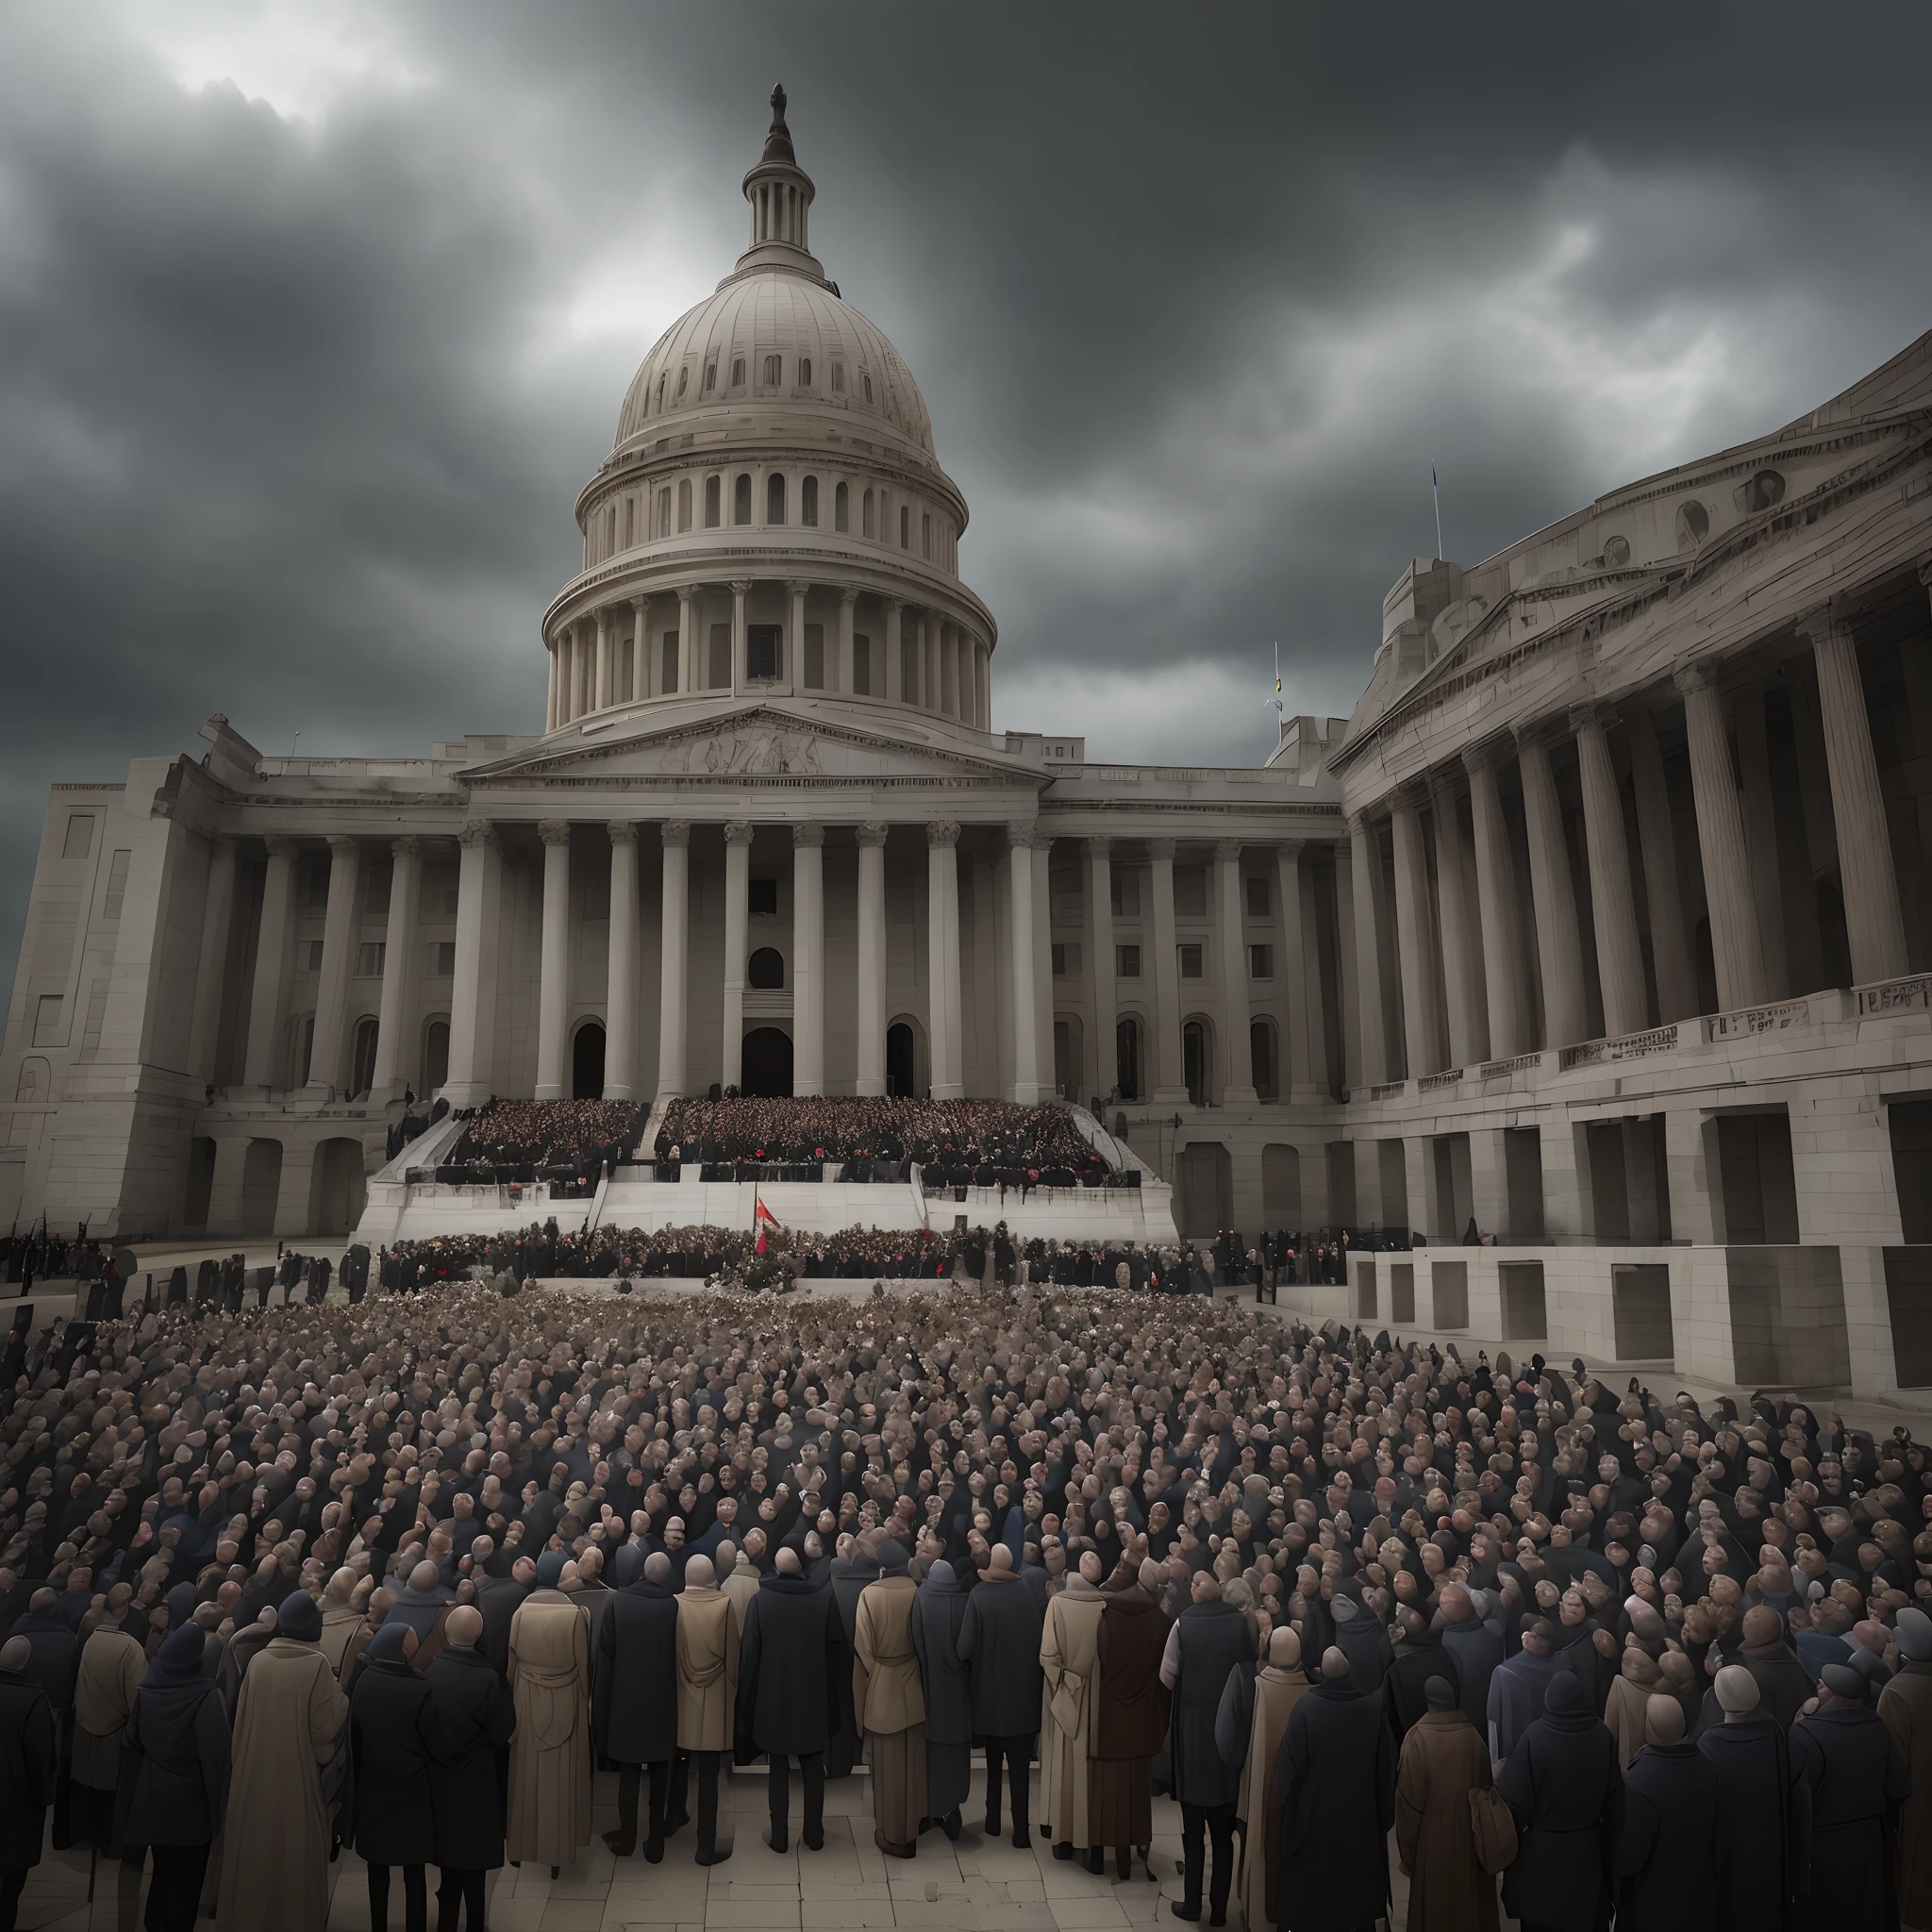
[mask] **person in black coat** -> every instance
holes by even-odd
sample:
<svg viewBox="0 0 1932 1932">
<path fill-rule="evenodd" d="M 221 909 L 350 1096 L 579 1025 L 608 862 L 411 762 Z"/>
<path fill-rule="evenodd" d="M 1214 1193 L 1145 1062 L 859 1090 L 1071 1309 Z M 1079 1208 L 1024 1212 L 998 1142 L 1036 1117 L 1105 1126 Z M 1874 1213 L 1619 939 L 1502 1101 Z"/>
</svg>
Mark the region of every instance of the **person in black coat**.
<svg viewBox="0 0 1932 1932">
<path fill-rule="evenodd" d="M 1866 1702 L 1865 1677 L 1848 1664 L 1825 1665 L 1821 1676 L 1817 1709 L 1795 1723 L 1790 1736 L 1798 1842 L 1794 1889 L 1799 1899 L 1831 1917 L 1839 1932 L 1875 1932 L 1893 1917 L 1890 1877 L 1899 1810 L 1911 1790 L 1907 1766 L 1886 1724 Z"/>
<path fill-rule="evenodd" d="M 1591 1709 L 1581 1679 L 1566 1671 L 1553 1679 L 1545 1697 L 1543 1716 L 1531 1723 L 1497 1773 L 1497 1788 L 1514 1814 L 1519 1837 L 1518 1857 L 1504 1874 L 1504 1906 L 1524 1930 L 1548 1927 L 1548 1932 L 1599 1932 L 1608 1920 L 1614 1851 L 1623 1818 L 1623 1779 L 1611 1733 Z"/>
<path fill-rule="evenodd" d="M 958 1641 L 958 1654 L 968 1666 L 975 1732 L 983 1741 L 987 1762 L 986 1834 L 997 1839 L 1001 1826 L 1001 1766 L 1006 1765 L 1012 1812 L 1014 1848 L 1028 1847 L 1029 1768 L 1041 1708 L 1043 1676 L 1039 1659 L 1043 1622 L 1036 1598 L 1017 1575 L 1008 1545 L 995 1545 L 989 1567 L 969 1596 Z"/>
<path fill-rule="evenodd" d="M 1718 1797 L 1716 1770 L 1695 1742 L 1686 1740 L 1683 1708 L 1674 1696 L 1654 1693 L 1645 1707 L 1645 1742 L 1624 1774 L 1624 1808 L 1616 1852 L 1617 1924 L 1621 1932 L 1707 1932 L 1718 1911 L 1714 1856 Z"/>
<path fill-rule="evenodd" d="M 39 1679 L 29 1671 L 33 1653 L 26 1638 L 13 1637 L 0 1650 L 0 1932 L 13 1932 L 19 1903 L 28 1874 L 41 1860 L 46 1811 L 54 1797 L 58 1761 L 54 1712 Z"/>
<path fill-rule="evenodd" d="M 459 1907 L 467 1906 L 469 1932 L 483 1932 L 487 1873 L 503 1864 L 505 1841 L 503 1757 L 515 1729 L 514 1693 L 495 1673 L 482 1648 L 483 1618 L 473 1606 L 457 1606 L 445 1624 L 445 1643 L 423 1675 L 431 1697 L 429 1787 L 435 1825 L 434 1862 L 440 1867 L 439 1932 L 456 1932 Z"/>
<path fill-rule="evenodd" d="M 1214 1728 L 1229 1674 L 1256 1663 L 1256 1641 L 1241 1611 L 1221 1599 L 1220 1585 L 1204 1570 L 1192 1579 L 1193 1601 L 1179 1613 L 1169 1633 L 1159 1675 L 1173 1694 L 1169 1746 L 1173 1793 L 1183 1808 L 1183 1898 L 1171 1906 L 1176 1918 L 1200 1919 L 1207 1839 L 1212 1839 L 1213 1865 L 1210 1891 L 1211 1924 L 1223 1924 L 1233 1874 L 1233 1821 L 1241 1789 L 1241 1766 L 1229 1766 L 1219 1751 Z"/>
<path fill-rule="evenodd" d="M 418 1646 L 414 1630 L 407 1624 L 388 1624 L 376 1632 L 366 1648 L 350 1711 L 356 1779 L 354 1848 L 366 1863 L 372 1925 L 387 1926 L 391 1867 L 402 1867 L 408 1932 L 428 1932 L 425 1867 L 436 1858 L 434 1807 L 428 1775 L 431 1757 L 432 1692 L 409 1661 Z"/>
<path fill-rule="evenodd" d="M 1716 1888 L 1716 1932 L 1760 1932 L 1782 1925 L 1791 1895 L 1791 1765 L 1786 1732 L 1763 1704 L 1758 1680 L 1747 1667 L 1733 1664 L 1718 1670 L 1713 1691 L 1724 1720 L 1699 1733 L 1698 1748 L 1715 1769 L 1717 1787 L 1713 1872 Z"/>
<path fill-rule="evenodd" d="M 1347 1657 L 1339 1647 L 1324 1653 L 1321 1681 L 1296 1702 L 1284 1735 L 1276 1777 L 1279 1897 L 1292 1905 L 1281 1914 L 1299 1932 L 1357 1932 L 1386 1914 L 1390 1893 L 1386 1841 L 1395 1815 L 1395 1749 L 1378 1694 L 1357 1687 Z M 1224 1924 L 1224 1891 L 1213 1901 L 1212 1924 Z"/>
<path fill-rule="evenodd" d="M 1427 1711 L 1426 1686 L 1437 1677 L 1450 1684 L 1457 1703 L 1460 1704 L 1460 1680 L 1456 1659 L 1449 1655 L 1440 1637 L 1421 1612 L 1406 1605 L 1396 1609 L 1395 1622 L 1400 1637 L 1385 1678 L 1385 1705 L 1397 1746 Z"/>
<path fill-rule="evenodd" d="M 150 1932 L 193 1932 L 208 1857 L 225 1818 L 231 1766 L 231 1740 L 226 1713 L 216 1680 L 203 1666 L 211 1641 L 199 1624 L 189 1621 L 170 1633 L 147 1666 L 127 1727 L 119 1825 L 124 1846 L 151 1850 L 153 1859 L 146 1919 Z"/>
<path fill-rule="evenodd" d="M 1378 1690 L 1394 1657 L 1386 1629 L 1363 1604 L 1338 1591 L 1330 1606 L 1335 1622 L 1334 1646 L 1341 1649 L 1350 1664 L 1349 1681 L 1357 1693 L 1367 1695 Z"/>
<path fill-rule="evenodd" d="M 483 1642 L 485 1655 L 501 1678 L 508 1680 L 509 1632 L 517 1609 L 537 1586 L 537 1575 L 535 1558 L 521 1556 L 514 1561 L 509 1577 L 492 1579 L 479 1591 L 477 1607 L 483 1619 Z"/>
<path fill-rule="evenodd" d="M 790 1759 L 798 1757 L 804 1789 L 804 1843 L 810 1851 L 824 1848 L 824 1754 L 841 1713 L 836 1687 L 841 1675 L 849 1680 L 852 1664 L 838 1607 L 829 1590 L 816 1590 L 804 1578 L 797 1552 L 785 1546 L 747 1606 L 741 1644 L 735 1710 L 736 1761 L 748 1764 L 761 1750 L 768 1756 L 770 1822 L 764 1841 L 780 1854 L 789 1846 Z"/>
<path fill-rule="evenodd" d="M 661 1551 L 643 1557 L 635 1544 L 619 1550 L 612 1570 L 619 1582 L 597 1630 L 592 1682 L 592 1733 L 598 1759 L 619 1766 L 619 1827 L 605 1838 L 617 1857 L 629 1857 L 637 1847 L 638 1804 L 643 1767 L 650 1767 L 649 1815 L 644 1853 L 649 1863 L 662 1860 L 677 1730 L 676 1595 L 672 1562 Z"/>
</svg>

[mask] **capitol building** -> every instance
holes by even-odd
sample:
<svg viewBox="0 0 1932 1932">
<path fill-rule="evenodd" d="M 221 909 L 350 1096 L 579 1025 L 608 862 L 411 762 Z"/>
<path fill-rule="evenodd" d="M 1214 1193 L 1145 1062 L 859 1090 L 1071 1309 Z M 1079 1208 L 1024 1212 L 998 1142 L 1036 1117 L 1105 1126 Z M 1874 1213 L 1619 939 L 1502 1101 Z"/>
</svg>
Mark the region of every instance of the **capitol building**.
<svg viewBox="0 0 1932 1932">
<path fill-rule="evenodd" d="M 1311 1313 L 1735 1382 L 1932 1402 L 1932 337 L 1791 425 L 1617 491 L 1477 564 L 1404 561 L 1383 604 L 1369 683 L 1349 718 L 1286 717 L 1266 764 L 1225 770 L 1093 762 L 1083 739 L 992 726 L 999 625 L 959 573 L 968 515 L 910 371 L 810 252 L 812 199 L 777 97 L 764 153 L 744 179 L 750 246 L 646 355 L 575 507 L 583 565 L 541 614 L 527 733 L 455 738 L 413 758 L 266 758 L 218 714 L 197 754 L 136 758 L 123 782 L 52 789 L 0 1062 L 0 1218 L 220 1245 L 273 1234 L 337 1245 L 409 1190 L 387 1145 L 404 1101 L 799 1093 L 1073 1100 L 1124 1136 L 1148 1183 L 1130 1233 L 1402 1228 L 1407 1243 L 1355 1252 L 1346 1284 L 1295 1291 Z"/>
</svg>

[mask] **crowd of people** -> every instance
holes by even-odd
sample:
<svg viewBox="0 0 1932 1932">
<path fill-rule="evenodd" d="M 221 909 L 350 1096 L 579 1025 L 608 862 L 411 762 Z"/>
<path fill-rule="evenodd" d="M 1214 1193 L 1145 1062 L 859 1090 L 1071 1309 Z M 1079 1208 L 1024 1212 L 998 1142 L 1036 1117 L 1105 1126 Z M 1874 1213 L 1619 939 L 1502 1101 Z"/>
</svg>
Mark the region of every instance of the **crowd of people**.
<svg viewBox="0 0 1932 1932">
<path fill-rule="evenodd" d="M 824 1782 L 869 1763 L 874 1842 L 908 1859 L 928 1829 L 958 1836 L 975 1752 L 986 1765 L 983 1828 L 1125 1876 L 1150 1870 L 1154 1791 L 1179 1802 L 1182 1918 L 1224 1924 L 1235 1891 L 1250 1932 L 1354 1932 L 1388 1913 L 1391 1855 L 1409 1874 L 1407 1932 L 1490 1932 L 1498 1911 L 1564 1932 L 1792 1924 L 1827 1913 L 1847 1932 L 1932 1923 L 1932 1472 L 1905 1431 L 1874 1438 L 1788 1399 L 1698 1402 L 1559 1368 L 1291 1324 L 1225 1299 L 1195 1301 L 1052 1282 L 861 1299 L 498 1294 L 485 1282 L 223 1317 L 175 1307 L 33 1341 L 0 1432 L 0 1927 L 48 1837 L 107 1853 L 158 1932 L 185 1932 L 205 1902 L 225 1932 L 323 1925 L 331 1846 L 355 1846 L 379 1924 L 397 1867 L 411 1924 L 425 1924 L 426 1867 L 438 1867 L 442 1927 L 480 1926 L 488 1871 L 508 1860 L 561 1868 L 590 1843 L 593 1772 L 617 1773 L 616 1855 L 655 1863 L 691 1824 L 701 1864 L 731 1856 L 717 1828 L 721 1766 L 766 1760 L 772 1844 L 790 1844 L 798 1762 L 804 1846 L 823 1844 Z"/>
<path fill-rule="evenodd" d="M 0 1275 L 9 1286 L 17 1285 L 22 1295 L 28 1293 L 36 1281 L 73 1275 L 91 1279 L 104 1268 L 108 1250 L 102 1243 L 79 1233 L 69 1239 L 42 1228 L 24 1234 L 17 1231 L 0 1242 Z"/>
<path fill-rule="evenodd" d="M 593 1182 L 602 1171 L 632 1158 L 649 1109 L 632 1102 L 607 1100 L 491 1100 L 469 1119 L 460 1137 L 438 1165 L 438 1179 L 461 1183 Z"/>
</svg>

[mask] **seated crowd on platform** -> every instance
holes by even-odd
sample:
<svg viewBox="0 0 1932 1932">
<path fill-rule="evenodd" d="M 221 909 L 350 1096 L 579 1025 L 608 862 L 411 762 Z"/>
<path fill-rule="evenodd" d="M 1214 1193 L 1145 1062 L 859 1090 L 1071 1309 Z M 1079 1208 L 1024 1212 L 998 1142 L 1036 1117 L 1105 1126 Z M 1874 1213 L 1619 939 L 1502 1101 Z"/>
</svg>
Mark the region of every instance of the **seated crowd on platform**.
<svg viewBox="0 0 1932 1932">
<path fill-rule="evenodd" d="M 1387 1911 L 1391 1833 L 1426 1924 L 1494 1928 L 1498 1904 L 1526 1925 L 1781 1926 L 1826 1913 L 1842 1932 L 1931 1924 L 1932 1462 L 1903 1430 L 1877 1439 L 1790 1399 L 1715 1400 L 1609 1388 L 1583 1372 L 1284 1323 L 1231 1303 L 1024 1288 L 849 1302 L 705 1294 L 619 1302 L 456 1284 L 411 1298 L 275 1308 L 225 1324 L 176 1309 L 37 1338 L 13 1368 L 0 1456 L 0 1902 L 10 1911 L 47 1834 L 120 1857 L 121 1923 L 132 1923 L 151 1852 L 148 1925 L 188 1932 L 218 1846 L 217 1932 L 323 1923 L 332 1845 L 360 1852 L 378 1924 L 397 1865 L 415 1914 L 435 1864 L 450 1925 L 504 1861 L 566 1866 L 591 1841 L 594 1768 L 617 1769 L 615 1853 L 658 1860 L 695 1809 L 699 1861 L 715 1864 L 719 1765 L 770 1757 L 774 1846 L 788 1843 L 791 1754 L 805 1772 L 807 1848 L 824 1843 L 823 1784 L 869 1760 L 874 1842 L 909 1858 L 928 1825 L 957 1837 L 975 1745 L 987 1756 L 986 1824 L 1098 1869 L 1145 1866 L 1157 1780 L 1182 1807 L 1183 1918 L 1225 1920 L 1241 1824 L 1244 1923 L 1364 1926 Z"/>
<path fill-rule="evenodd" d="M 596 1100 L 491 1100 L 470 1119 L 458 1140 L 438 1167 L 438 1180 L 461 1183 L 532 1182 L 540 1179 L 594 1185 L 602 1171 L 632 1157 L 648 1110 L 631 1102 Z"/>
</svg>

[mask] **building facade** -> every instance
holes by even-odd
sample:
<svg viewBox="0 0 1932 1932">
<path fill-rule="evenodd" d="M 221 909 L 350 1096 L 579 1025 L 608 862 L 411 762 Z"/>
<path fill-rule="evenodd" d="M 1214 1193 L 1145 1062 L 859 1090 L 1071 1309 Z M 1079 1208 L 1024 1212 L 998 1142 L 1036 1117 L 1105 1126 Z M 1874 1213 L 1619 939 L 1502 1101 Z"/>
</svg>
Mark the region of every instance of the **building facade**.
<svg viewBox="0 0 1932 1932">
<path fill-rule="evenodd" d="M 1932 337 L 1797 425 L 1616 492 L 1474 568 L 1418 559 L 1388 595 L 1373 679 L 1350 720 L 1289 719 L 1263 767 L 1212 770 L 1090 763 L 1083 740 L 991 728 L 997 625 L 958 568 L 967 514 L 907 366 L 808 253 L 811 198 L 776 98 L 772 133 L 745 185 L 752 242 L 731 274 L 652 348 L 624 401 L 614 447 L 577 499 L 584 566 L 543 613 L 544 728 L 437 744 L 426 758 L 265 758 L 217 716 L 201 758 L 137 759 L 123 785 L 55 788 L 0 1063 L 9 1110 L 0 1208 L 123 1234 L 337 1234 L 353 1225 L 403 1094 L 658 1097 L 708 1091 L 1098 1098 L 1174 1190 L 1182 1226 L 1408 1229 L 1427 1246 L 1358 1256 L 1324 1311 L 1759 1381 L 1911 1391 L 1932 1380 Z"/>
</svg>

